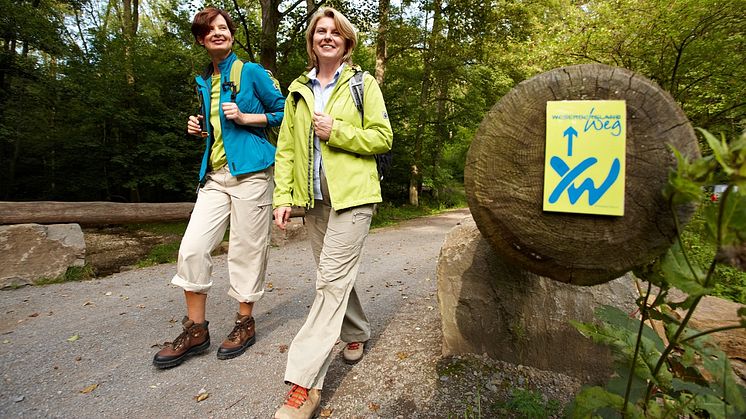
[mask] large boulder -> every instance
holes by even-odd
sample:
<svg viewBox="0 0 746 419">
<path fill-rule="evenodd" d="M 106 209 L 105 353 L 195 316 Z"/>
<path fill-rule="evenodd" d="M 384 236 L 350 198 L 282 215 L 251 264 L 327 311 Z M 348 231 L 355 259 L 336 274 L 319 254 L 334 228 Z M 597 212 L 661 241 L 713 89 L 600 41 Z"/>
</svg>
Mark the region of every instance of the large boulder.
<svg viewBox="0 0 746 419">
<path fill-rule="evenodd" d="M 624 277 L 596 286 L 578 286 L 562 283 L 523 270 L 499 256 L 481 235 L 472 218 L 468 216 L 448 234 L 441 249 L 437 267 L 438 297 L 442 319 L 443 339 L 443 354 L 485 353 L 492 358 L 574 376 L 586 382 L 600 383 L 607 380 L 611 372 L 611 357 L 609 349 L 584 337 L 569 324 L 569 320 L 589 322 L 594 320 L 593 311 L 600 305 L 611 305 L 631 313 L 636 309 L 635 300 L 637 296 L 632 279 Z"/>
<path fill-rule="evenodd" d="M 48 278 L 56 278 L 64 274 L 70 266 L 85 266 L 85 243 L 81 227 L 77 224 L 54 224 L 50 225 L 28 224 L 0 226 L 0 288 L 12 286 L 31 284 L 39 279 Z"/>
</svg>

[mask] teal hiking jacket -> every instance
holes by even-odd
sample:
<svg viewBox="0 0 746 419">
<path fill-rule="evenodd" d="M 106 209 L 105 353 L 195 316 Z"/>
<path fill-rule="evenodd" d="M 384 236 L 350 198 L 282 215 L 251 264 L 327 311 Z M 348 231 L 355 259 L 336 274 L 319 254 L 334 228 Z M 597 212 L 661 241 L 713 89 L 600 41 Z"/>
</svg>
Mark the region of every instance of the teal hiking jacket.
<svg viewBox="0 0 746 419">
<path fill-rule="evenodd" d="M 234 176 L 260 171 L 274 164 L 275 147 L 266 138 L 264 128 L 240 125 L 224 117 L 221 106 L 219 108 L 223 142 L 230 173 Z M 269 126 L 278 126 L 282 123 L 285 99 L 279 90 L 277 90 L 263 67 L 257 63 L 246 62 L 243 67 L 241 76 L 240 89 L 236 97 L 236 104 L 242 113 L 262 113 L 266 115 Z M 214 141 L 210 118 L 210 95 L 213 66 L 209 64 L 204 74 L 194 78 L 205 105 L 205 124 L 208 132 L 199 175 L 200 182 L 203 183 L 209 169 L 210 151 Z M 221 84 L 220 103 L 230 102 L 232 92 L 229 85 L 231 65 L 238 59 L 234 52 L 218 65 L 221 76 Z"/>
</svg>

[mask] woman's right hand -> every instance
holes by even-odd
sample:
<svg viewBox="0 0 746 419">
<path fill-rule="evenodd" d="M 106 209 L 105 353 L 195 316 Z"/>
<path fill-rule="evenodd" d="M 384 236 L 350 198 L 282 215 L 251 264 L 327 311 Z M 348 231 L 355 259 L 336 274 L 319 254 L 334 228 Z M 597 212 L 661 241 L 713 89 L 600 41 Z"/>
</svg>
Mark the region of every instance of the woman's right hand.
<svg viewBox="0 0 746 419">
<path fill-rule="evenodd" d="M 286 226 L 289 221 L 291 214 L 291 207 L 287 206 L 282 206 L 274 209 L 274 222 L 281 230 L 285 230 Z"/>
<path fill-rule="evenodd" d="M 187 127 L 187 132 L 192 135 L 201 136 L 202 130 L 200 125 L 200 121 L 204 118 L 202 115 L 191 115 L 188 120 Z"/>
</svg>

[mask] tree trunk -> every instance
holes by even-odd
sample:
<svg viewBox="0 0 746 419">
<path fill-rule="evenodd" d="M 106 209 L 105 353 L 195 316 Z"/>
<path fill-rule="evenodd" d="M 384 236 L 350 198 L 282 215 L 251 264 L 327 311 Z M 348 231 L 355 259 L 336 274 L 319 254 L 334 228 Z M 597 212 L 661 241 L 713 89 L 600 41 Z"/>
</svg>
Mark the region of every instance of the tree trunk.
<svg viewBox="0 0 746 419">
<path fill-rule="evenodd" d="M 689 122 L 672 97 L 652 82 L 630 71 L 598 64 L 587 64 L 556 69 L 522 82 L 500 100 L 484 118 L 468 152 L 465 169 L 465 187 L 470 208 L 479 229 L 498 254 L 525 270 L 563 282 L 579 285 L 594 285 L 614 279 L 635 268 L 647 264 L 671 245 L 675 232 L 672 214 L 661 192 L 676 161 L 671 146 L 690 158 L 699 155 L 697 139 Z M 543 201 L 546 131 L 546 102 L 563 100 L 624 100 L 626 104 L 625 213 L 620 217 L 542 211 Z M 691 213 L 691 207 L 677 209 L 683 222 Z"/>
<path fill-rule="evenodd" d="M 277 56 L 277 32 L 282 16 L 279 10 L 280 0 L 260 0 L 262 17 L 261 26 L 260 51 L 260 62 L 264 67 L 274 73 L 277 72 L 276 64 Z"/>
<path fill-rule="evenodd" d="M 387 45 L 386 41 L 389 25 L 389 20 L 390 0 L 379 0 L 379 24 L 377 32 L 376 45 L 376 56 L 375 77 L 379 85 L 383 86 L 385 78 L 385 74 L 387 61 Z"/>
<path fill-rule="evenodd" d="M 429 112 L 429 101 L 432 82 L 432 65 L 435 56 L 437 44 L 437 39 L 442 28 L 441 9 L 441 5 L 440 0 L 434 0 L 433 7 L 433 22 L 432 31 L 428 38 L 428 47 L 423 56 L 423 73 L 421 87 L 420 103 L 417 127 L 414 138 L 414 160 L 410 172 L 410 184 L 409 193 L 410 205 L 418 206 L 419 199 L 418 197 L 421 190 L 422 178 L 422 155 L 425 129 Z"/>
<path fill-rule="evenodd" d="M 125 72 L 127 83 L 131 86 L 135 84 L 133 48 L 139 23 L 139 0 L 123 0 L 122 24 L 122 32 L 124 37 L 125 67 Z"/>
</svg>

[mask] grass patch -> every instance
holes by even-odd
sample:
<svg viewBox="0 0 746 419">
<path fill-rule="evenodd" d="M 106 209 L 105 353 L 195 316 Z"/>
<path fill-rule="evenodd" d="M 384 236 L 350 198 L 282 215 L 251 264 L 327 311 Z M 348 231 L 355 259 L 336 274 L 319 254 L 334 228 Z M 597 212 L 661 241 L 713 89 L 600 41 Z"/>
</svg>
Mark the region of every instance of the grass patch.
<svg viewBox="0 0 746 419">
<path fill-rule="evenodd" d="M 561 404 L 557 401 L 552 399 L 546 400 L 540 393 L 519 388 L 512 390 L 510 399 L 506 402 L 496 404 L 497 409 L 506 417 L 517 417 L 529 419 L 542 419 L 555 416 L 560 415 L 562 409 Z"/>
<path fill-rule="evenodd" d="M 437 213 L 437 212 L 430 208 L 425 206 L 420 206 L 418 207 L 407 205 L 396 207 L 390 204 L 384 203 L 378 206 L 377 211 L 372 218 L 371 229 L 393 225 L 403 221 Z"/>
<path fill-rule="evenodd" d="M 562 401 L 553 399 L 528 383 L 526 375 L 519 371 L 506 372 L 499 364 L 485 357 L 468 355 L 449 358 L 442 358 L 436 367 L 440 378 L 439 396 L 452 401 L 447 418 L 471 419 L 482 418 L 504 418 L 539 419 L 564 417 L 563 412 L 564 406 Z"/>
<path fill-rule="evenodd" d="M 440 376 L 454 377 L 464 373 L 468 368 L 465 361 L 455 360 L 445 363 L 439 363 L 437 370 Z"/>
<path fill-rule="evenodd" d="M 126 229 L 132 231 L 136 231 L 140 230 L 160 235 L 176 235 L 183 236 L 187 226 L 187 221 L 179 221 L 181 222 L 158 223 L 129 224 L 125 226 Z"/>
<path fill-rule="evenodd" d="M 143 259 L 137 262 L 136 265 L 139 268 L 153 266 L 159 264 L 176 262 L 177 258 L 180 241 L 168 243 L 158 245 L 152 248 L 147 256 Z"/>
<path fill-rule="evenodd" d="M 94 277 L 94 271 L 91 265 L 87 264 L 81 267 L 75 266 L 69 267 L 65 273 L 55 278 L 41 278 L 33 282 L 36 285 L 40 285 L 57 284 L 67 282 L 88 280 Z"/>
<path fill-rule="evenodd" d="M 407 220 L 425 216 L 434 215 L 450 209 L 463 208 L 467 207 L 466 195 L 463 186 L 459 184 L 455 184 L 448 187 L 443 188 L 436 194 L 431 191 L 427 194 L 420 195 L 420 206 L 414 206 L 406 204 L 402 205 L 396 205 L 388 201 L 378 204 L 377 210 L 372 219 L 371 229 L 394 225 L 400 222 Z"/>
</svg>

